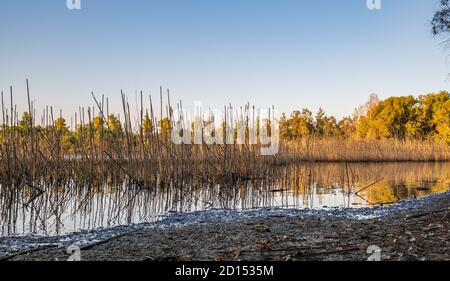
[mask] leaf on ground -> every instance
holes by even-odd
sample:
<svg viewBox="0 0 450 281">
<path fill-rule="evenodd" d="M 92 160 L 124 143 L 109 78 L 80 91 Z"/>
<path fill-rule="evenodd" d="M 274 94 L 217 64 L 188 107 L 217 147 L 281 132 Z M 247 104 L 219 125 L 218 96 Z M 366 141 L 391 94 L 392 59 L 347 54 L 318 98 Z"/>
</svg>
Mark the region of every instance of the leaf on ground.
<svg viewBox="0 0 450 281">
<path fill-rule="evenodd" d="M 270 232 L 270 230 L 268 226 L 264 224 L 258 224 L 254 226 L 253 229 L 259 232 Z"/>
<path fill-rule="evenodd" d="M 272 240 L 276 242 L 283 241 L 287 240 L 288 238 L 288 236 L 286 235 L 274 235 L 272 238 Z"/>
<path fill-rule="evenodd" d="M 241 247 L 239 246 L 237 246 L 235 250 L 235 258 L 238 258 L 241 254 Z"/>
<path fill-rule="evenodd" d="M 264 250 L 266 251 L 271 250 L 270 243 L 267 239 L 264 239 L 259 241 L 259 248 L 260 250 Z"/>
</svg>

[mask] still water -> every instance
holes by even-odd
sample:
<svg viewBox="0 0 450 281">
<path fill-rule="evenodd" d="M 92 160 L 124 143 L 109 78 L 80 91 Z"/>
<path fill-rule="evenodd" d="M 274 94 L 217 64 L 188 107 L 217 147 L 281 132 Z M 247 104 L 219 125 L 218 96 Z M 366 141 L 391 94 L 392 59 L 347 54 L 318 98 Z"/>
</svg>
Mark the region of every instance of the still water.
<svg viewBox="0 0 450 281">
<path fill-rule="evenodd" d="M 82 188 L 71 186 L 70 181 L 59 186 L 42 184 L 44 193 L 36 195 L 29 191 L 0 186 L 0 236 L 33 234 L 44 235 L 59 235 L 84 230 L 160 220 L 172 212 L 188 212 L 213 209 L 228 209 L 241 210 L 268 207 L 304 209 L 309 208 L 320 209 L 349 207 L 356 208 L 388 205 L 403 199 L 421 197 L 429 194 L 450 190 L 450 163 L 354 163 L 350 164 L 332 163 L 317 163 L 315 164 L 302 164 L 279 168 L 277 173 L 278 177 L 264 182 L 248 182 L 232 188 L 216 185 L 203 188 L 191 188 L 187 185 L 180 188 L 170 187 L 150 189 L 137 189 L 125 184 L 115 184 L 105 180 L 104 184 Z"/>
</svg>

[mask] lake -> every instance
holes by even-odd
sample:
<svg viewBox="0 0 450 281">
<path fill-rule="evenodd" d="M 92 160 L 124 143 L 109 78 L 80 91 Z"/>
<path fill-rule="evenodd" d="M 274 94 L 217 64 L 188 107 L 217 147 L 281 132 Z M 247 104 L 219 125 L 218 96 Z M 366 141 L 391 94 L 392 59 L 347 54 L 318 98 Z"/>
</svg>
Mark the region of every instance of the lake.
<svg viewBox="0 0 450 281">
<path fill-rule="evenodd" d="M 421 197 L 428 194 L 442 192 L 450 189 L 450 163 L 441 162 L 435 163 L 422 163 L 401 162 L 397 163 L 305 163 L 283 167 L 273 168 L 277 176 L 269 180 L 249 180 L 234 187 L 224 187 L 219 184 L 208 185 L 203 188 L 191 187 L 187 184 L 182 187 L 167 186 L 144 189 L 129 185 L 124 182 L 118 183 L 110 178 L 104 179 L 103 184 L 82 187 L 74 185 L 69 178 L 66 182 L 48 184 L 44 181 L 38 183 L 43 192 L 38 194 L 33 189 L 7 186 L 0 186 L 0 214 L 1 236 L 37 234 L 49 236 L 66 234 L 82 230 L 88 230 L 137 223 L 158 221 L 172 212 L 189 212 L 201 210 L 220 209 L 244 210 L 269 207 L 303 209 L 326 209 L 347 207 L 354 208 L 385 206 L 404 199 Z"/>
</svg>

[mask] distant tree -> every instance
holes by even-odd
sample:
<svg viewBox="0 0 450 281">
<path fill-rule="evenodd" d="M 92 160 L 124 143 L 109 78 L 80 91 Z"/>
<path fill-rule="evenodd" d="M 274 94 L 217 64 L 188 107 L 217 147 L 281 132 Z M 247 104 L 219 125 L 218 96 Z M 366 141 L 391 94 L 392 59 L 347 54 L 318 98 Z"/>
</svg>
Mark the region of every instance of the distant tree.
<svg viewBox="0 0 450 281">
<path fill-rule="evenodd" d="M 449 97 L 449 93 L 445 91 L 423 95 L 416 98 L 411 96 L 401 97 L 391 97 L 372 107 L 367 114 L 359 117 L 356 126 L 356 135 L 362 138 L 434 138 L 444 141 L 448 141 L 450 121 L 447 110 Z"/>
<path fill-rule="evenodd" d="M 339 135 L 343 137 L 349 138 L 354 136 L 356 131 L 356 118 L 348 116 L 346 116 L 341 120 L 339 121 L 337 126 L 339 130 Z"/>
<path fill-rule="evenodd" d="M 377 108 L 380 103 L 380 99 L 377 95 L 372 93 L 369 97 L 368 101 L 356 109 L 353 115 L 356 120 L 355 125 L 355 136 L 359 138 L 378 138 L 377 134 L 373 127 L 370 123 L 375 117 L 377 113 L 375 109 Z"/>
<path fill-rule="evenodd" d="M 435 133 L 434 138 L 447 143 L 450 144 L 450 93 L 444 91 L 434 95 L 435 101 L 433 105 L 432 112 L 432 118 L 431 122 Z"/>
<path fill-rule="evenodd" d="M 319 110 L 316 114 L 315 118 L 314 129 L 315 133 L 319 136 L 323 136 L 325 134 L 325 130 L 326 116 L 325 111 L 321 108 L 319 108 Z"/>
<path fill-rule="evenodd" d="M 166 137 L 170 136 L 171 132 L 171 126 L 170 121 L 167 117 L 158 121 L 158 126 L 160 130 L 160 134 Z"/>
<path fill-rule="evenodd" d="M 363 116 L 367 115 L 371 108 L 376 106 L 380 103 L 380 99 L 376 94 L 372 93 L 369 97 L 368 101 L 362 105 L 358 107 L 355 111 L 354 115 L 357 117 Z"/>
<path fill-rule="evenodd" d="M 282 113 L 282 114 L 279 120 L 280 136 L 285 139 L 286 139 L 290 138 L 288 124 L 288 119 L 285 114 L 286 113 Z"/>
<path fill-rule="evenodd" d="M 60 117 L 56 119 L 54 125 L 55 123 L 55 130 L 63 134 L 67 132 L 68 132 L 68 127 L 64 118 Z"/>
<path fill-rule="evenodd" d="M 449 94 L 445 91 L 442 91 L 435 94 L 433 93 L 419 96 L 417 106 L 414 108 L 415 110 L 413 118 L 415 122 L 414 126 L 417 132 L 416 137 L 425 137 L 429 135 L 433 135 L 437 133 L 436 130 L 436 126 L 439 125 L 436 121 L 435 116 L 436 114 L 449 98 Z"/>
<path fill-rule="evenodd" d="M 371 106 L 367 114 L 359 117 L 359 119 L 356 130 L 359 137 L 366 138 L 404 138 L 408 136 L 408 124 L 411 120 L 413 108 L 417 101 L 411 96 L 407 97 L 392 97 L 380 102 L 376 105 Z"/>
<path fill-rule="evenodd" d="M 152 121 L 149 116 L 147 111 L 143 119 L 143 123 L 142 128 L 144 134 L 148 134 L 152 132 L 154 129 L 154 127 Z"/>
<path fill-rule="evenodd" d="M 332 137 L 339 136 L 340 134 L 339 125 L 337 119 L 333 116 L 326 116 L 324 119 L 323 126 L 324 136 L 328 137 Z"/>
<path fill-rule="evenodd" d="M 98 116 L 97 116 L 93 118 L 92 123 L 92 127 L 94 135 L 95 140 L 99 140 L 104 132 L 104 121 L 102 117 Z"/>
<path fill-rule="evenodd" d="M 298 138 L 310 136 L 314 130 L 314 122 L 311 111 L 305 108 L 301 111 L 295 111 L 291 114 L 291 118 L 288 121 L 288 134 L 290 138 Z"/>
<path fill-rule="evenodd" d="M 450 143 L 450 93 L 445 91 L 421 95 L 417 98 L 410 96 L 391 97 L 385 100 L 380 100 L 377 95 L 371 94 L 368 101 L 356 109 L 354 114 L 338 120 L 333 116 L 328 116 L 321 107 L 313 118 L 311 110 L 306 109 L 293 111 L 289 119 L 284 113 L 280 119 L 280 134 L 283 139 L 291 140 L 313 136 L 324 137 L 337 137 L 367 139 L 381 139 L 388 138 L 403 139 L 407 138 L 424 139 L 432 139 L 444 142 Z"/>
<path fill-rule="evenodd" d="M 64 118 L 60 117 L 55 120 L 54 127 L 55 131 L 58 135 L 61 141 L 62 147 L 64 150 L 74 152 L 76 144 L 78 143 L 77 140 L 75 133 L 71 132 L 70 131 L 68 127 Z"/>
<path fill-rule="evenodd" d="M 92 124 L 95 131 L 99 131 L 103 129 L 104 121 L 103 123 L 103 118 L 99 116 L 98 116 L 94 117 L 94 118 L 92 122 L 94 124 Z"/>
<path fill-rule="evenodd" d="M 28 112 L 24 112 L 22 116 L 22 118 L 19 122 L 19 128 L 20 132 L 24 134 L 29 132 L 32 127 L 32 119 Z"/>
<path fill-rule="evenodd" d="M 371 120 L 371 126 L 376 132 L 377 136 L 385 138 L 404 138 L 408 136 L 407 127 L 407 123 L 410 121 L 412 108 L 416 102 L 413 96 L 408 96 L 406 97 L 392 97 L 385 100 L 380 103 L 377 107 L 373 109 L 377 113 L 374 119 Z"/>
<path fill-rule="evenodd" d="M 121 137 L 123 133 L 122 126 L 120 121 L 114 114 L 110 114 L 108 117 L 108 126 L 111 131 L 111 134 L 115 137 Z"/>
<path fill-rule="evenodd" d="M 314 132 L 317 136 L 324 137 L 331 137 L 340 135 L 339 128 L 337 120 L 334 116 L 327 116 L 325 112 L 322 108 L 319 108 L 319 110 L 317 113 L 315 117 L 314 128 Z"/>
<path fill-rule="evenodd" d="M 437 137 L 438 139 L 450 144 L 450 100 L 449 98 L 442 106 L 439 110 L 437 110 L 434 120 L 436 125 Z"/>
</svg>

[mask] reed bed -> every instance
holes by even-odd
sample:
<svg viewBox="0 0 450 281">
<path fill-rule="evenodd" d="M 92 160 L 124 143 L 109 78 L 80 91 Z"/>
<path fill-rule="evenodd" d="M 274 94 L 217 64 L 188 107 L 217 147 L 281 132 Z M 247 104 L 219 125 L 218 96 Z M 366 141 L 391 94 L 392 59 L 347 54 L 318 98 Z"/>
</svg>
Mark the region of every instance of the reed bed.
<svg viewBox="0 0 450 281">
<path fill-rule="evenodd" d="M 80 107 L 78 112 L 71 118 L 71 130 L 61 124 L 62 113 L 57 117 L 51 106 L 47 106 L 39 117 L 30 98 L 29 88 L 27 82 L 28 112 L 29 118 L 21 119 L 13 102 L 13 88 L 10 89 L 10 101 L 6 105 L 4 94 L 1 95 L 3 121 L 0 136 L 0 181 L 5 185 L 13 186 L 28 185 L 40 190 L 35 184 L 42 178 L 57 182 L 71 179 L 81 186 L 96 183 L 112 174 L 120 174 L 129 179 L 129 183 L 144 189 L 162 186 L 182 186 L 188 181 L 190 185 L 211 186 L 218 184 L 225 186 L 234 186 L 240 183 L 270 177 L 270 169 L 265 157 L 260 156 L 260 144 L 251 145 L 247 142 L 243 144 L 227 145 L 188 144 L 176 145 L 171 141 L 171 132 L 179 120 L 175 119 L 169 91 L 165 93 L 160 88 L 160 114 L 156 114 L 156 110 L 150 95 L 145 106 L 143 94 L 140 95 L 139 118 L 133 126 L 130 105 L 124 93 L 121 94 L 123 109 L 123 120 L 110 121 L 113 115 L 109 113 L 108 99 L 103 96 L 99 98 L 92 94 L 95 105 L 87 108 Z M 227 120 L 232 126 L 245 119 L 247 127 L 256 126 L 255 110 L 248 105 L 238 110 L 231 106 L 225 107 L 225 116 L 220 116 L 226 124 L 227 118 L 240 110 L 241 119 L 236 121 Z M 182 120 L 185 131 L 187 126 L 191 126 L 192 120 Z M 182 108 L 181 101 L 175 104 L 178 109 Z M 253 119 L 248 117 L 252 109 Z M 223 138 L 229 137 L 224 133 Z"/>
<path fill-rule="evenodd" d="M 393 139 L 367 140 L 363 139 L 359 140 L 340 138 L 317 138 L 312 137 L 308 138 L 281 142 L 280 154 L 277 160 L 279 164 L 291 163 L 301 161 L 341 162 L 399 162 L 408 161 L 427 162 L 450 161 L 450 146 L 446 144 L 437 142 L 430 140 L 423 140 L 407 139 L 403 140 Z"/>
<path fill-rule="evenodd" d="M 308 137 L 295 140 L 280 140 L 280 152 L 271 156 L 261 156 L 261 143 L 250 143 L 250 133 L 263 122 L 271 125 L 270 108 L 268 119 L 262 119 L 258 110 L 248 104 L 242 107 L 225 106 L 223 116 L 209 115 L 208 120 L 195 120 L 202 124 L 220 119 L 222 123 L 231 127 L 231 139 L 236 137 L 234 129 L 240 124 L 244 124 L 246 134 L 244 144 L 175 144 L 171 140 L 171 131 L 181 124 L 183 132 L 193 132 L 194 121 L 174 116 L 174 109 L 183 110 L 182 101 L 172 103 L 169 90 L 165 92 L 160 88 L 158 107 L 151 96 L 145 97 L 141 91 L 136 111 L 138 116 L 132 116 L 127 96 L 121 92 L 122 108 L 121 116 L 110 114 L 108 97 L 92 95 L 94 106 L 80 108 L 71 118 L 70 127 L 62 122 L 62 112 L 56 113 L 51 105 L 38 114 L 31 97 L 27 80 L 28 117 L 20 118 L 13 97 L 13 87 L 10 88 L 9 99 L 1 92 L 2 114 L 2 126 L 0 132 L 0 182 L 12 186 L 29 185 L 40 191 L 39 187 L 34 184 L 43 178 L 58 182 L 69 178 L 81 186 L 96 183 L 112 174 L 126 176 L 131 184 L 143 189 L 163 186 L 183 186 L 186 182 L 200 187 L 218 185 L 232 187 L 254 181 L 269 181 L 275 177 L 274 166 L 301 162 L 326 161 L 354 162 L 407 161 L 448 161 L 450 157 L 450 146 L 427 140 L 358 140 L 339 138 L 322 138 Z M 226 143 L 230 133 L 220 126 L 214 129 Z M 205 133 L 204 128 L 200 126 L 201 138 Z"/>
</svg>

